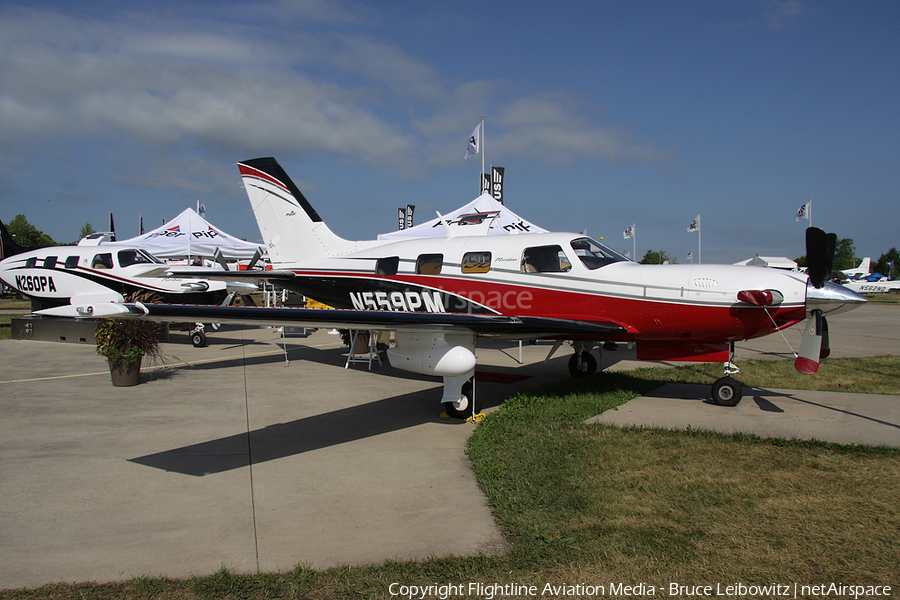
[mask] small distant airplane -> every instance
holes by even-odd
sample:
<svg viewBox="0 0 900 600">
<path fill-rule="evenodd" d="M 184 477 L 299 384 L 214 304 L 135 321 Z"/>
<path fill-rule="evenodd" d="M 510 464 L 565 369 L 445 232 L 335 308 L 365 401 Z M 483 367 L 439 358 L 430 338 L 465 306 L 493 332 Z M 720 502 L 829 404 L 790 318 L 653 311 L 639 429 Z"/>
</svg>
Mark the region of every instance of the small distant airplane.
<svg viewBox="0 0 900 600">
<path fill-rule="evenodd" d="M 842 271 L 843 275 L 850 280 L 865 278 L 871 271 L 871 257 L 864 257 L 859 266 L 855 268 Z"/>
<path fill-rule="evenodd" d="M 857 268 L 842 271 L 843 276 L 850 280 L 842 283 L 842 285 L 847 288 L 861 294 L 875 294 L 896 292 L 900 291 L 900 281 L 891 281 L 886 277 L 876 274 L 870 275 L 871 269 L 871 257 L 864 257 Z"/>
<path fill-rule="evenodd" d="M 122 303 L 126 301 L 217 304 L 232 300 L 237 295 L 245 295 L 257 290 L 255 285 L 244 281 L 219 281 L 200 278 L 184 278 L 168 274 L 169 267 L 152 255 L 138 248 L 121 246 L 58 246 L 28 249 L 17 244 L 1 221 L 0 223 L 0 278 L 6 285 L 31 299 L 33 312 L 58 307 L 96 303 Z M 199 324 L 192 331 L 192 343 L 196 346 L 205 345 L 205 333 Z"/>
<path fill-rule="evenodd" d="M 739 372 L 733 363 L 735 342 L 767 335 L 809 319 L 795 366 L 804 373 L 816 373 L 821 358 L 829 354 L 826 316 L 859 307 L 866 298 L 824 279 L 831 269 L 835 236 L 814 228 L 807 229 L 808 274 L 755 267 L 723 265 L 641 265 L 585 235 L 572 233 L 523 233 L 515 235 L 486 235 L 493 216 L 482 214 L 443 223 L 445 238 L 349 241 L 334 234 L 274 158 L 260 158 L 237 163 L 274 270 L 220 275 L 269 280 L 341 310 L 170 305 L 141 303 L 102 303 L 64 308 L 64 314 L 267 324 L 300 323 L 316 327 L 393 331 L 397 345 L 386 352 L 393 367 L 443 378 L 442 403 L 449 414 L 463 418 L 475 410 L 472 380 L 476 361 L 474 350 L 477 338 L 540 339 L 555 341 L 547 359 L 567 340 L 575 349 L 567 365 L 575 377 L 596 373 L 597 361 L 590 352 L 602 342 L 635 343 L 638 360 L 722 362 L 726 373 L 711 387 L 714 402 L 733 407 L 742 397 L 742 387 L 731 375 Z M 171 275 L 192 276 L 197 273 L 173 268 Z"/>
<path fill-rule="evenodd" d="M 863 278 L 849 281 L 843 284 L 846 288 L 854 291 L 860 294 L 875 294 L 896 292 L 900 291 L 900 281 L 889 281 L 885 278 L 879 281 L 870 281 Z"/>
</svg>

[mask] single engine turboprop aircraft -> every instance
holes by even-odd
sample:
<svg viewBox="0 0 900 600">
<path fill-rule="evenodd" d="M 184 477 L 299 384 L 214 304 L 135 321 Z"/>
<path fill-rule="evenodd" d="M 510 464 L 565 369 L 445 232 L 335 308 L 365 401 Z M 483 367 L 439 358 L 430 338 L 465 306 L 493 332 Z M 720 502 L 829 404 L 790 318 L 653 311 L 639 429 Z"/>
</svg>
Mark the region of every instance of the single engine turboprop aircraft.
<svg viewBox="0 0 900 600">
<path fill-rule="evenodd" d="M 713 385 L 712 398 L 719 404 L 735 406 L 742 396 L 741 385 L 729 375 L 737 372 L 732 363 L 735 342 L 769 334 L 811 317 L 796 364 L 803 372 L 815 372 L 828 347 L 825 315 L 850 310 L 866 299 L 836 284 L 824 281 L 834 237 L 814 228 L 807 231 L 809 275 L 764 268 L 723 265 L 639 265 L 585 235 L 566 233 L 485 235 L 495 214 L 479 213 L 444 224 L 446 237 L 395 241 L 347 241 L 332 232 L 274 158 L 258 158 L 237 164 L 274 269 L 264 273 L 266 279 L 340 309 L 336 310 L 242 307 L 205 307 L 153 304 L 94 304 L 76 309 L 83 316 L 130 316 L 160 320 L 206 320 L 251 323 L 304 323 L 312 326 L 394 331 L 397 344 L 386 352 L 393 367 L 443 378 L 442 402 L 449 414 L 462 417 L 475 410 L 471 381 L 476 361 L 474 350 L 477 337 L 556 340 L 551 354 L 566 340 L 576 348 L 568 364 L 574 377 L 595 373 L 598 364 L 590 352 L 598 344 L 609 341 L 635 343 L 638 359 L 724 362 L 726 374 Z M 262 273 L 245 273 L 245 277 L 260 277 Z"/>
<path fill-rule="evenodd" d="M 169 267 L 152 255 L 138 248 L 115 245 L 101 246 L 58 246 L 30 249 L 24 248 L 15 243 L 5 226 L 0 221 L 0 239 L 2 251 L 0 263 L 0 281 L 31 299 L 34 313 L 48 308 L 95 303 L 123 303 L 126 299 L 163 302 L 222 303 L 239 294 L 247 294 L 257 289 L 254 284 L 244 281 L 221 281 L 167 275 Z M 196 345 L 204 345 L 206 336 L 199 324 L 192 332 L 192 342 Z"/>
</svg>

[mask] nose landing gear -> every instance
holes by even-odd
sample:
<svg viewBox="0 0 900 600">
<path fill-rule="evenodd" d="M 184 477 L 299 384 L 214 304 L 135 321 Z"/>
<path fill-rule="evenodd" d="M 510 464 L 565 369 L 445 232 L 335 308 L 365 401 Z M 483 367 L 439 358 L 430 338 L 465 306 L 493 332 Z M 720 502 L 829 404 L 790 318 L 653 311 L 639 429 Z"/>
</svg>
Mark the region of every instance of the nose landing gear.
<svg viewBox="0 0 900 600">
<path fill-rule="evenodd" d="M 717 380 L 712 387 L 712 398 L 713 402 L 721 406 L 733 407 L 737 405 L 742 398 L 742 387 L 740 383 L 730 376 L 740 373 L 740 369 L 733 363 L 734 357 L 734 343 L 731 342 L 730 359 L 725 365 L 725 376 Z"/>
</svg>

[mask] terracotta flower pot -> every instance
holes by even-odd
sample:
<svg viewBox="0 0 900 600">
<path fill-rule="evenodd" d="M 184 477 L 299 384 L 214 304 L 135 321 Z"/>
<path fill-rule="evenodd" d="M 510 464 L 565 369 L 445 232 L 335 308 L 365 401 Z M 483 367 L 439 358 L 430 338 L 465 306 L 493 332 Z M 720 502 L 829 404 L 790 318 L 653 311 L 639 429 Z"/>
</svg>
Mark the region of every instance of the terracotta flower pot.
<svg viewBox="0 0 900 600">
<path fill-rule="evenodd" d="M 141 356 L 136 359 L 131 361 L 115 360 L 109 359 L 109 364 L 112 382 L 113 386 L 119 387 L 132 386 L 136 385 L 140 383 L 141 367 Z"/>
</svg>

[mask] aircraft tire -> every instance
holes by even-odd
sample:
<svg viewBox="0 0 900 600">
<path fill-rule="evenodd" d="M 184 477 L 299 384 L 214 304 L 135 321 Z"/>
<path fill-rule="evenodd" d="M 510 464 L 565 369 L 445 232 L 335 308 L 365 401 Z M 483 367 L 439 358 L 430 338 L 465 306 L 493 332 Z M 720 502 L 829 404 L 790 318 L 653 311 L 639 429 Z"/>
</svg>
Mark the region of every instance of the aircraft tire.
<svg viewBox="0 0 900 600">
<path fill-rule="evenodd" d="M 741 384 L 731 377 L 724 377 L 717 380 L 712 387 L 712 398 L 715 403 L 721 406 L 734 407 L 739 403 L 742 397 L 742 388 Z"/>
<path fill-rule="evenodd" d="M 593 355 L 586 351 L 581 354 L 580 366 L 577 353 L 572 355 L 569 360 L 568 366 L 571 376 L 577 378 L 591 376 L 597 372 L 597 362 Z"/>
<path fill-rule="evenodd" d="M 462 387 L 462 392 L 463 396 L 459 402 L 444 402 L 443 406 L 447 414 L 451 417 L 464 420 L 472 416 L 473 412 L 473 385 L 471 381 L 467 381 Z"/>
<path fill-rule="evenodd" d="M 192 345 L 197 348 L 203 347 L 207 347 L 207 339 L 204 331 L 197 331 L 191 334 L 191 339 Z"/>
</svg>

